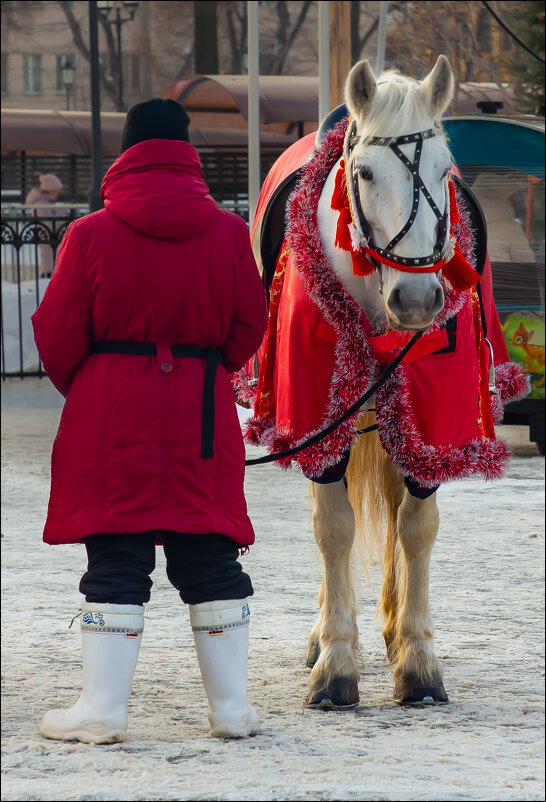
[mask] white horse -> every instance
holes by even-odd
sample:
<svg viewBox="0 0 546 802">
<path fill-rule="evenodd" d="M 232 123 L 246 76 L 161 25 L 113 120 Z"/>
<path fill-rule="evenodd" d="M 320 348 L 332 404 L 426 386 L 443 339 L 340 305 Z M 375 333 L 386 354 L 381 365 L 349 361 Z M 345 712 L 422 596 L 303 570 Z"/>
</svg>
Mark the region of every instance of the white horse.
<svg viewBox="0 0 546 802">
<path fill-rule="evenodd" d="M 386 520 L 383 587 L 379 604 L 385 619 L 383 633 L 389 658 L 394 664 L 395 699 L 402 703 L 448 700 L 442 683 L 442 669 L 433 647 L 433 628 L 428 595 L 430 554 L 440 525 L 435 493 L 424 500 L 411 495 L 405 487 L 403 475 L 392 465 L 375 432 L 360 437 L 353 448 L 345 479 L 329 484 L 311 483 L 313 532 L 323 560 L 323 573 L 319 596 L 320 615 L 310 634 L 307 664 L 312 667 L 307 705 L 311 707 L 334 708 L 354 707 L 359 702 L 357 653 L 358 639 L 352 554 L 357 528 L 369 542 L 375 523 Z M 421 202 L 411 228 L 395 245 L 391 244 L 408 219 L 413 202 L 414 184 L 406 163 L 376 138 L 390 139 L 434 129 L 435 135 L 421 141 L 422 151 L 418 172 L 441 215 L 447 211 L 446 175 L 453 163 L 439 121 L 453 94 L 453 76 L 448 60 L 441 55 L 431 72 L 421 83 L 388 71 L 377 82 L 367 61 L 359 62 L 348 75 L 345 101 L 355 123 L 357 137 L 351 152 L 349 170 L 355 176 L 360 204 L 376 249 L 408 259 L 421 259 L 437 250 L 439 220 L 430 203 Z M 444 306 L 443 289 L 436 272 L 409 273 L 383 264 L 370 276 L 354 276 L 350 254 L 335 247 L 337 214 L 330 206 L 339 161 L 328 175 L 319 200 L 317 218 L 324 251 L 336 275 L 376 327 L 387 319 L 393 329 L 416 330 L 427 328 Z M 398 146 L 409 161 L 413 162 L 417 141 Z M 368 425 L 374 422 L 374 413 L 365 413 L 359 424 Z M 368 517 L 362 521 L 363 500 L 368 497 Z"/>
</svg>

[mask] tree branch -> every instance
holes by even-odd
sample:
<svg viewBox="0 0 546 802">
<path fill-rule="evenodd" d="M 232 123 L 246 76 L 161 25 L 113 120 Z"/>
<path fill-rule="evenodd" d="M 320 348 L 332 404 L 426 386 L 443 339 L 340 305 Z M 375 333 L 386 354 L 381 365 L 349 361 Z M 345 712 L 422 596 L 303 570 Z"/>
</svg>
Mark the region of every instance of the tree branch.
<svg viewBox="0 0 546 802">
<path fill-rule="evenodd" d="M 377 29 L 379 24 L 379 17 L 377 17 L 372 24 L 368 30 L 359 41 L 358 58 L 363 48 L 374 33 Z"/>
<path fill-rule="evenodd" d="M 62 10 L 66 18 L 70 28 L 75 46 L 87 61 L 90 62 L 90 52 L 82 36 L 80 25 L 74 15 L 71 7 L 71 3 L 64 0 L 58 0 L 58 5 Z M 104 66 L 99 63 L 99 79 L 102 86 L 116 107 L 117 104 L 117 94 L 114 81 L 109 81 L 105 71 Z"/>
<path fill-rule="evenodd" d="M 280 50 L 274 63 L 275 65 L 275 74 L 282 74 L 282 70 L 288 53 L 294 42 L 304 22 L 310 7 L 312 3 L 311 0 L 306 0 L 303 5 L 298 16 L 298 18 L 289 36 Z"/>
</svg>

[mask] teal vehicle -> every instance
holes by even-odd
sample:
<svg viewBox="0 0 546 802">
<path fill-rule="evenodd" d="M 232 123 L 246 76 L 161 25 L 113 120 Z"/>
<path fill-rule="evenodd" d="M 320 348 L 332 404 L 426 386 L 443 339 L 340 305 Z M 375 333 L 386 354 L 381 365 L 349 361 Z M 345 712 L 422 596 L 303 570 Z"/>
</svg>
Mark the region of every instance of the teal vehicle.
<svg viewBox="0 0 546 802">
<path fill-rule="evenodd" d="M 453 155 L 463 179 L 479 201 L 487 224 L 487 245 L 492 267 L 494 296 L 509 357 L 513 361 L 523 364 L 530 378 L 531 392 L 525 400 L 507 405 L 503 422 L 507 424 L 528 424 L 530 429 L 530 440 L 535 442 L 544 455 L 545 427 L 544 416 L 545 382 L 545 304 L 544 300 L 545 244 L 544 218 L 545 138 L 544 119 L 531 117 L 510 118 L 494 114 L 451 117 L 443 120 Z"/>
</svg>

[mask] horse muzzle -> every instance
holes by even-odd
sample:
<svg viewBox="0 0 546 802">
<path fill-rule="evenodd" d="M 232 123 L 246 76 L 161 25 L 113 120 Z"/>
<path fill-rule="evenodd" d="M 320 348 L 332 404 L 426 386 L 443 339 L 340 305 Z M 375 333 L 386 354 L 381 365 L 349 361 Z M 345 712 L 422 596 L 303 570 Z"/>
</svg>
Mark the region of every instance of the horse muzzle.
<svg viewBox="0 0 546 802">
<path fill-rule="evenodd" d="M 403 330 L 419 330 L 428 327 L 444 306 L 444 293 L 441 285 L 437 282 L 424 291 L 422 287 L 418 288 L 409 283 L 401 283 L 392 288 L 385 302 L 387 316 L 392 328 Z"/>
</svg>

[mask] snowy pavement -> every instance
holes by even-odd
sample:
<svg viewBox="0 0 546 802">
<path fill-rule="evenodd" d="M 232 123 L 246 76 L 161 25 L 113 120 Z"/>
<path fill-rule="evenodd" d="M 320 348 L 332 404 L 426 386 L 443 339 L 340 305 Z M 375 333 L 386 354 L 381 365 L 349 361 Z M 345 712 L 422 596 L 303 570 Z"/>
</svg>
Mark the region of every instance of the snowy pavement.
<svg viewBox="0 0 546 802">
<path fill-rule="evenodd" d="M 362 651 L 361 705 L 355 711 L 339 714 L 303 710 L 309 671 L 305 666 L 307 636 L 316 616 L 321 569 L 310 527 L 307 483 L 299 474 L 269 466 L 247 469 L 246 493 L 258 541 L 242 562 L 253 578 L 249 697 L 260 713 L 261 733 L 243 742 L 216 740 L 207 736 L 206 708 L 187 611 L 165 577 L 163 556 L 160 550 L 130 705 L 129 741 L 104 747 L 46 741 L 37 734 L 38 721 L 47 708 L 75 702 L 80 686 L 79 626 L 67 627 L 79 607 L 78 581 L 85 566 L 83 546 L 49 547 L 40 543 L 49 490 L 49 457 L 60 409 L 3 409 L 2 415 L 2 800 L 544 800 L 544 462 L 533 445 L 526 445 L 527 430 L 514 427 L 499 430 L 516 445 L 507 477 L 492 485 L 474 479 L 443 486 L 439 492 L 441 524 L 431 566 L 431 605 L 436 627 L 436 647 L 444 666 L 450 705 L 425 709 L 400 709 L 392 702 L 392 672 L 386 662 L 375 606 L 380 584 L 379 568 L 372 569 L 369 586 L 363 583 L 358 621 Z"/>
</svg>

